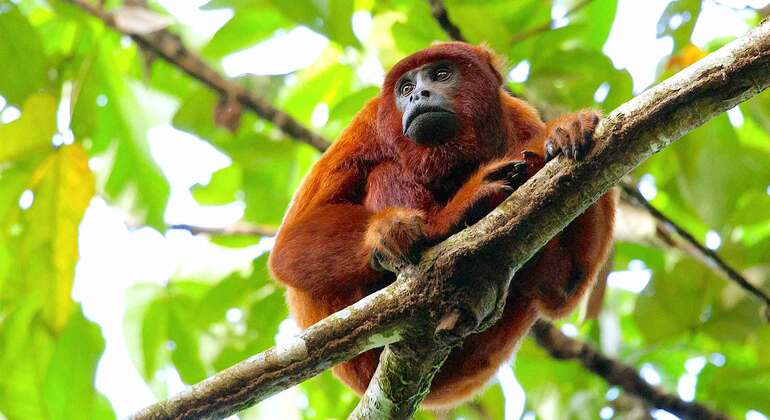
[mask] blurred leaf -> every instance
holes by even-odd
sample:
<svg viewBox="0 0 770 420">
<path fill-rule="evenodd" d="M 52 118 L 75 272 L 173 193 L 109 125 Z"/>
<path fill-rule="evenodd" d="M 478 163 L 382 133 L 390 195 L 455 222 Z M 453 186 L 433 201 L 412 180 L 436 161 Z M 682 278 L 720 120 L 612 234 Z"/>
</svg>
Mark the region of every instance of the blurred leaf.
<svg viewBox="0 0 770 420">
<path fill-rule="evenodd" d="M 181 307 L 176 307 L 169 312 L 168 325 L 168 331 L 169 337 L 173 343 L 173 348 L 171 351 L 171 358 L 183 381 L 188 384 L 196 383 L 206 378 L 207 374 L 206 370 L 200 358 L 199 348 L 197 340 L 192 331 L 194 326 L 184 321 L 180 316 Z"/>
<path fill-rule="evenodd" d="M 0 124 L 0 162 L 21 158 L 30 153 L 39 152 L 52 147 L 52 137 L 56 130 L 56 102 L 53 96 L 45 94 L 33 94 L 26 99 L 22 108 L 22 113 L 20 118 L 8 124 Z"/>
<path fill-rule="evenodd" d="M 312 113 L 316 106 L 323 103 L 331 107 L 350 93 L 353 79 L 353 72 L 351 68 L 338 62 L 340 55 L 338 51 L 329 50 L 311 67 L 300 73 L 298 82 L 288 90 L 285 99 L 281 101 L 281 107 L 293 116 L 305 122 L 310 122 Z"/>
<path fill-rule="evenodd" d="M 7 314 L 5 318 L 0 320 L 0 346 L 4 351 L 0 353 L 0 368 L 4 372 L 3 381 L 0 381 L 0 412 L 10 419 L 34 419 L 45 418 L 44 396 L 42 392 L 43 380 L 53 349 L 53 340 L 34 318 L 37 314 L 41 303 L 31 299 L 20 299 L 16 304 L 16 309 Z"/>
<path fill-rule="evenodd" d="M 202 50 L 203 54 L 212 59 L 218 59 L 236 51 L 244 49 L 268 38 L 278 29 L 287 28 L 289 24 L 288 20 L 277 9 L 267 8 L 263 5 L 250 8 L 237 10 L 233 17 L 223 27 L 218 30 L 214 36 Z"/>
<path fill-rule="evenodd" d="M 592 0 L 573 17 L 572 16 L 570 24 L 581 25 L 581 36 L 585 41 L 587 45 L 598 51 L 602 49 L 609 36 L 612 25 L 614 23 L 617 10 L 617 0 Z M 574 0 L 572 7 L 585 0 Z"/>
<path fill-rule="evenodd" d="M 164 350 L 168 340 L 169 313 L 168 302 L 161 300 L 157 300 L 150 303 L 146 309 L 141 324 L 141 343 L 143 358 L 143 376 L 148 380 L 152 379 L 159 367 L 159 353 Z"/>
<path fill-rule="evenodd" d="M 97 420 L 102 419 L 115 419 L 109 404 L 105 408 L 103 399 L 94 388 L 94 382 L 97 364 L 105 346 L 99 327 L 84 318 L 80 310 L 76 310 L 59 337 L 55 346 L 43 389 L 46 412 L 49 419 L 62 419 L 85 418 Z"/>
<path fill-rule="evenodd" d="M 230 203 L 236 201 L 238 191 L 240 191 L 243 177 L 242 171 L 238 165 L 234 164 L 230 166 L 219 170 L 212 174 L 211 180 L 207 185 L 203 186 L 199 184 L 194 186 L 191 191 L 197 202 L 203 205 L 221 205 Z"/>
<path fill-rule="evenodd" d="M 709 270 L 691 259 L 683 259 L 676 264 L 673 269 L 668 272 L 655 271 L 652 280 L 642 293 L 637 300 L 634 316 L 637 325 L 649 343 L 659 343 L 666 340 L 675 339 L 692 331 L 699 326 L 710 296 L 708 292 L 713 276 Z"/>
<path fill-rule="evenodd" d="M 37 92 L 46 86 L 47 80 L 47 72 L 46 61 L 40 36 L 14 4 L 4 1 L 0 6 L 0 35 L 0 64 L 0 94 L 13 104 L 21 104 L 31 94 Z"/>
<path fill-rule="evenodd" d="M 707 365 L 699 375 L 695 398 L 699 401 L 711 401 L 717 409 L 725 411 L 735 416 L 743 416 L 746 410 L 757 410 L 761 412 L 770 413 L 770 401 L 767 397 L 770 393 L 770 368 L 744 368 L 730 366 L 728 360 L 728 364 L 722 367 Z"/>
<path fill-rule="evenodd" d="M 23 232 L 18 251 L 18 258 L 26 263 L 22 270 L 28 289 L 36 289 L 45 293 L 46 303 L 43 309 L 43 316 L 49 327 L 58 332 L 65 324 L 73 308 L 71 293 L 75 267 L 78 257 L 78 227 L 85 211 L 95 191 L 94 178 L 88 167 L 88 156 L 79 144 L 69 146 L 65 146 L 52 153 L 35 171 L 30 182 L 30 187 L 35 196 L 32 205 L 23 215 Z"/>
<path fill-rule="evenodd" d="M 113 199 L 124 198 L 122 202 L 130 207 L 138 221 L 160 229 L 164 224 L 163 218 L 169 194 L 168 183 L 150 154 L 146 136 L 149 124 L 147 114 L 137 95 L 137 89 L 127 83 L 127 72 L 135 70 L 135 54 L 120 48 L 110 49 L 105 47 L 91 51 L 82 68 L 79 94 L 72 113 L 72 129 L 76 137 L 90 139 L 93 145 L 91 154 L 107 153 L 112 163 L 104 188 L 108 197 Z M 109 45 L 119 45 L 119 40 L 108 38 L 101 43 Z M 153 104 L 160 109 L 160 103 Z"/>
<path fill-rule="evenodd" d="M 360 45 L 353 32 L 351 21 L 354 8 L 354 0 L 299 0 L 288 2 L 277 0 L 269 0 L 274 8 L 278 10 L 286 17 L 299 24 L 304 25 L 324 35 L 343 46 L 359 47 Z M 227 3 L 223 2 L 216 5 L 222 5 Z"/>
<path fill-rule="evenodd" d="M 672 36 L 674 43 L 674 52 L 678 51 L 682 48 L 689 44 L 691 35 L 696 23 L 701 10 L 702 1 L 698 0 L 675 0 L 667 6 L 657 24 L 657 37 L 660 38 L 668 35 Z"/>
</svg>

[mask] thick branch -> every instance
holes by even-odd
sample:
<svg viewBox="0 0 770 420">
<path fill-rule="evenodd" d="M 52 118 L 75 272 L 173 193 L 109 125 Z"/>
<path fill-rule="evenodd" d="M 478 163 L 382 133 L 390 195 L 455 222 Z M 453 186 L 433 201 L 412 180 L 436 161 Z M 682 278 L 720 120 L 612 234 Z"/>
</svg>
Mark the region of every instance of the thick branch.
<svg viewBox="0 0 770 420">
<path fill-rule="evenodd" d="M 256 113 L 260 117 L 271 122 L 286 135 L 305 143 L 323 152 L 330 145 L 327 140 L 311 131 L 288 114 L 276 108 L 263 98 L 249 91 L 242 86 L 224 77 L 198 56 L 184 46 L 179 38 L 165 30 L 161 30 L 149 34 L 124 32 L 143 48 L 156 54 L 175 66 L 197 79 L 224 97 L 231 97 L 237 99 L 240 104 Z M 81 8 L 90 14 L 100 19 L 107 25 L 119 31 L 114 15 L 85 0 L 64 0 Z"/>
<path fill-rule="evenodd" d="M 201 417 L 230 414 L 288 386 L 292 385 L 381 342 L 392 342 L 396 338 L 382 339 L 383 332 L 401 332 L 416 322 L 424 335 L 433 332 L 436 348 L 458 342 L 469 334 L 486 328 L 499 317 L 512 273 L 522 266 L 544 244 L 637 165 L 687 132 L 770 86 L 770 23 L 766 22 L 751 32 L 620 107 L 603 120 L 597 130 L 595 150 L 580 163 L 557 158 L 516 191 L 500 206 L 481 221 L 427 251 L 417 266 L 400 267 L 398 281 L 350 308 L 342 311 L 306 330 L 289 350 L 267 352 L 283 363 L 267 362 L 265 358 L 251 358 L 195 386 L 188 392 L 142 411 L 142 418 L 172 418 L 193 414 Z M 419 385 L 412 388 L 414 402 L 419 402 L 429 386 L 418 377 L 425 371 L 417 368 L 413 377 L 408 365 L 378 370 L 372 383 L 382 384 L 398 380 Z M 360 412 L 377 412 L 367 406 L 385 401 L 402 401 L 405 396 L 382 388 L 386 400 L 365 398 Z M 400 362 L 397 358 L 389 359 L 387 349 L 381 363 Z M 394 371 L 399 373 L 398 377 L 382 377 Z M 409 339 L 404 345 L 415 346 Z"/>
<path fill-rule="evenodd" d="M 696 402 L 687 402 L 678 397 L 653 386 L 643 379 L 634 368 L 610 358 L 600 353 L 588 344 L 566 336 L 557 328 L 551 324 L 541 320 L 534 325 L 530 333 L 539 345 L 548 351 L 551 356 L 557 359 L 568 360 L 577 360 L 588 370 L 605 379 L 608 383 L 619 387 L 625 391 L 640 398 L 651 405 L 667 411 L 685 419 L 711 419 L 720 420 L 729 419 L 726 415 L 712 410 Z"/>
<path fill-rule="evenodd" d="M 348 360 L 364 351 L 398 341 L 400 337 L 400 325 L 405 324 L 404 320 L 415 316 L 404 310 L 401 299 L 405 292 L 401 285 L 395 284 L 373 294 L 353 305 L 332 315 L 310 327 L 285 345 L 272 348 L 249 358 L 197 384 L 168 400 L 154 404 L 131 416 L 131 420 L 223 418 L 249 407 L 266 398 L 321 373 L 336 364 Z"/>
<path fill-rule="evenodd" d="M 630 185 L 623 183 L 621 187 L 632 203 L 643 208 L 653 216 L 658 222 L 659 234 L 666 235 L 667 241 L 704 264 L 721 277 L 734 282 L 748 293 L 753 295 L 759 299 L 766 305 L 770 306 L 770 296 L 766 293 L 752 284 L 742 275 L 728 264 L 714 251 L 704 246 L 687 231 L 658 210 L 644 198 L 638 190 Z M 682 240 L 674 240 L 673 235 L 678 236 Z"/>
</svg>

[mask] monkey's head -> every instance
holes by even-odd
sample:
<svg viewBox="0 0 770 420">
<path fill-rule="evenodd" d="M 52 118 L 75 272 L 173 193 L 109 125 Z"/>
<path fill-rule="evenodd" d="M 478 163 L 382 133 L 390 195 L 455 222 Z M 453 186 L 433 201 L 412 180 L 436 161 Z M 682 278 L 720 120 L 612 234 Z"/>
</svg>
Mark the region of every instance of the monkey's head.
<svg viewBox="0 0 770 420">
<path fill-rule="evenodd" d="M 477 128 L 482 128 L 493 117 L 499 117 L 499 98 L 502 78 L 497 68 L 497 60 L 491 52 L 483 47 L 456 42 L 437 44 L 405 58 L 396 64 L 386 77 L 381 94 L 381 105 L 378 117 L 378 127 L 390 140 L 401 136 L 421 146 L 433 147 L 442 145 L 474 132 L 479 139 Z"/>
</svg>

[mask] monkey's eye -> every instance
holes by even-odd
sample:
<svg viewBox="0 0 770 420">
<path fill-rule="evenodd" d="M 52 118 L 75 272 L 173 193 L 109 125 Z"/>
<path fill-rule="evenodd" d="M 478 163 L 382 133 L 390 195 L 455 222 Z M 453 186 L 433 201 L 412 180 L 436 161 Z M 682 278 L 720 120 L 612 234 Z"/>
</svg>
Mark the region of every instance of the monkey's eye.
<svg viewBox="0 0 770 420">
<path fill-rule="evenodd" d="M 449 79 L 451 75 L 451 74 L 449 70 L 444 68 L 441 68 L 436 71 L 434 75 L 434 80 L 439 81 L 445 81 Z"/>
<path fill-rule="evenodd" d="M 415 87 L 416 86 L 412 83 L 407 82 L 407 83 L 402 84 L 400 88 L 400 94 L 403 96 L 407 96 L 412 93 Z"/>
</svg>

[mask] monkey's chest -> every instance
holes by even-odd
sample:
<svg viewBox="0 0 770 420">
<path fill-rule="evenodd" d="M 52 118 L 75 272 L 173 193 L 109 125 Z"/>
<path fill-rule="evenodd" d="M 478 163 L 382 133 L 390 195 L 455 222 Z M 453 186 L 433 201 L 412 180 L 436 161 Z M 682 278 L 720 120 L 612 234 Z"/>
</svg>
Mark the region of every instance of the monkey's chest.
<svg viewBox="0 0 770 420">
<path fill-rule="evenodd" d="M 462 183 L 463 179 L 468 177 L 464 172 L 433 182 L 429 187 L 417 181 L 413 175 L 395 162 L 386 162 L 374 168 L 367 179 L 366 187 L 363 204 L 368 209 L 376 212 L 389 207 L 402 207 L 419 209 L 428 212 L 432 211 L 437 207 L 443 206 L 456 191 Z"/>
</svg>

